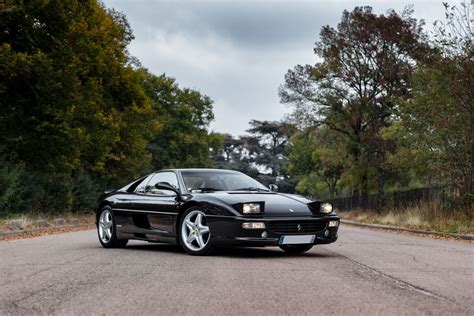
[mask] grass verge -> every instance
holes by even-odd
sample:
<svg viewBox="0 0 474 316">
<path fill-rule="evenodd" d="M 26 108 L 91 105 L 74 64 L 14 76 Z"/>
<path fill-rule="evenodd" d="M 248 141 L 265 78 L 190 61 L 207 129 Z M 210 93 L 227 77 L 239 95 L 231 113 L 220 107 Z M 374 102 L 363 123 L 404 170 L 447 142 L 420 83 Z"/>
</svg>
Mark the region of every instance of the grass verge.
<svg viewBox="0 0 474 316">
<path fill-rule="evenodd" d="M 94 225 L 95 220 L 94 215 L 91 211 L 87 213 L 61 213 L 57 214 L 51 213 L 39 213 L 17 214 L 13 214 L 11 213 L 4 216 L 0 217 L 0 231 L 10 231 L 15 230 L 11 225 L 11 220 L 20 220 L 22 223 L 21 230 L 28 230 L 36 228 L 43 228 L 46 230 L 50 227 L 54 227 L 53 219 L 60 218 L 65 221 L 64 225 L 69 225 L 73 219 L 77 220 L 79 225 Z M 46 220 L 46 226 L 42 226 L 37 223 L 37 220 Z"/>
<path fill-rule="evenodd" d="M 337 213 L 341 218 L 355 221 L 363 223 L 390 225 L 414 229 L 429 230 L 439 232 L 466 234 L 474 234 L 474 214 L 473 210 L 464 211 L 446 210 L 439 208 L 436 204 L 430 205 L 422 205 L 405 209 L 397 209 L 378 212 L 372 210 L 356 209 Z"/>
</svg>

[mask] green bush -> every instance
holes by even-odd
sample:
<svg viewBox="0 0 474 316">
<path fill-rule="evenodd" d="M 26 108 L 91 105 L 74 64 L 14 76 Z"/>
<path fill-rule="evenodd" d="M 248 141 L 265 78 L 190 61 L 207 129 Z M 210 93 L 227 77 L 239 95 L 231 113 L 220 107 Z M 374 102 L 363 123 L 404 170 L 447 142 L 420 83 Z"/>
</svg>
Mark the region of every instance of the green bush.
<svg viewBox="0 0 474 316">
<path fill-rule="evenodd" d="M 46 214 L 66 212 L 83 212 L 93 210 L 95 206 L 99 192 L 99 188 L 103 186 L 94 176 L 83 171 L 78 171 L 71 174 L 57 174 L 40 171 L 35 171 L 19 164 L 15 164 L 0 158 L 0 217 L 4 217 L 21 214 L 32 213 Z"/>
<path fill-rule="evenodd" d="M 101 186 L 91 175 L 83 171 L 79 171 L 73 178 L 72 185 L 72 191 L 73 201 L 72 205 L 74 211 L 86 211 L 94 209 L 96 206 L 97 199 L 99 195 Z"/>
<path fill-rule="evenodd" d="M 1 164 L 0 165 L 0 215 L 4 215 L 2 214 L 13 211 L 15 207 L 15 202 L 17 194 L 21 191 L 21 179 L 24 173 L 22 166 L 13 164 L 0 159 Z"/>
</svg>

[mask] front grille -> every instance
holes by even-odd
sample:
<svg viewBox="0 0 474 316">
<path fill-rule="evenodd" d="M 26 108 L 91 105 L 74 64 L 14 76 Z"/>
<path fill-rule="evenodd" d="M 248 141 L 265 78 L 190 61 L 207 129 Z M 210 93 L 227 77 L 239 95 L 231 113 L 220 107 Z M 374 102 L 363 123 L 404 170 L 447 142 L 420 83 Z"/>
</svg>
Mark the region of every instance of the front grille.
<svg viewBox="0 0 474 316">
<path fill-rule="evenodd" d="M 295 234 L 306 234 L 310 233 L 313 234 L 321 231 L 325 229 L 328 223 L 324 221 L 273 221 L 268 223 L 268 229 L 276 233 L 286 234 L 290 233 Z"/>
</svg>

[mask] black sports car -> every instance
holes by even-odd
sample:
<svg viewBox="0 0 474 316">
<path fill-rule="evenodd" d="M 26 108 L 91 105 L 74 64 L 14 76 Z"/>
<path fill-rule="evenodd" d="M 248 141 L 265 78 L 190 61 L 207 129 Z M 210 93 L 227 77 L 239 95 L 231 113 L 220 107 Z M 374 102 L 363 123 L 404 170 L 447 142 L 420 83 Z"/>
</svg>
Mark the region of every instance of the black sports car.
<svg viewBox="0 0 474 316">
<path fill-rule="evenodd" d="M 278 193 L 276 185 L 270 185 L 270 189 L 245 174 L 229 170 L 205 169 L 176 169 L 158 171 L 135 181 L 120 189 L 105 194 L 100 198 L 97 213 L 97 224 L 99 240 L 104 248 L 124 247 L 130 239 L 178 244 L 187 252 L 194 255 L 207 254 L 218 245 L 261 246 L 278 246 L 288 253 L 299 253 L 307 251 L 315 244 L 327 244 L 336 241 L 339 222 L 339 217 L 333 212 L 331 204 L 318 201 L 312 201 L 297 195 Z"/>
</svg>

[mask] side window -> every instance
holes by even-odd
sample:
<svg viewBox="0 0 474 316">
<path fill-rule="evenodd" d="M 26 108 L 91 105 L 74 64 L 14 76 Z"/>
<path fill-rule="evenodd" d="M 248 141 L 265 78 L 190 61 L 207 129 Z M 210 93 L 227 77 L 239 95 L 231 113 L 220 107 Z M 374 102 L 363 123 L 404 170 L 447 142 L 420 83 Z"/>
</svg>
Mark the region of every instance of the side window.
<svg viewBox="0 0 474 316">
<path fill-rule="evenodd" d="M 160 182 L 163 182 L 168 184 L 172 186 L 177 189 L 179 189 L 178 182 L 177 178 L 175 173 L 171 172 L 161 172 L 153 175 L 146 188 L 147 193 L 153 194 L 168 195 L 174 195 L 176 194 L 172 191 L 168 190 L 159 190 L 155 188 L 155 185 Z"/>
<path fill-rule="evenodd" d="M 144 179 L 136 188 L 134 192 L 137 193 L 145 193 L 146 191 L 146 187 L 148 183 L 152 177 L 154 175 L 150 175 Z"/>
</svg>

